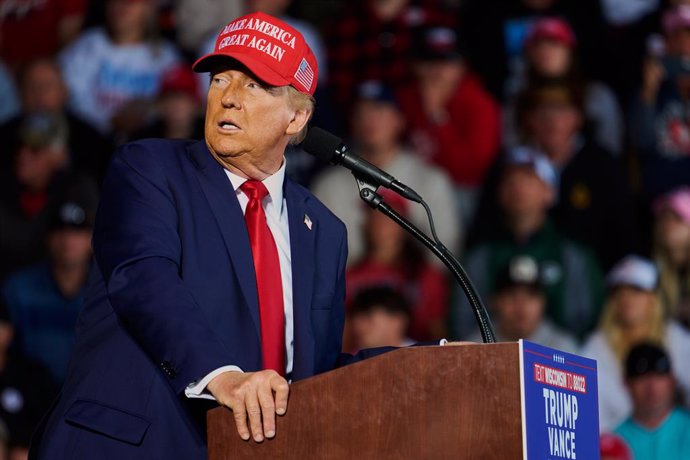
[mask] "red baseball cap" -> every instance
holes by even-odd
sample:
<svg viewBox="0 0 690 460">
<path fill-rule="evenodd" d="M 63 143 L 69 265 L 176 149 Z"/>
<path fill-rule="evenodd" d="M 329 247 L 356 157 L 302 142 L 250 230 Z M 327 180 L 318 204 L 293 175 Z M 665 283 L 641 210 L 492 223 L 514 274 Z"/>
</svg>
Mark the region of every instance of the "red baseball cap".
<svg viewBox="0 0 690 460">
<path fill-rule="evenodd" d="M 175 67 L 169 71 L 164 73 L 160 85 L 158 95 L 163 96 L 173 93 L 181 93 L 186 94 L 198 101 L 200 97 L 196 75 L 185 65 L 181 65 Z"/>
<path fill-rule="evenodd" d="M 238 18 L 227 24 L 217 37 L 214 52 L 197 60 L 192 67 L 195 72 L 209 72 L 218 60 L 229 58 L 235 59 L 244 65 L 262 81 L 273 86 L 292 86 L 301 92 L 313 95 L 316 88 L 318 73 L 317 63 L 314 55 L 301 34 L 288 24 L 270 15 L 260 12 L 256 12 Z"/>
<path fill-rule="evenodd" d="M 633 457 L 627 444 L 619 437 L 613 434 L 605 433 L 600 436 L 600 454 L 602 459 L 619 460 L 632 460 Z"/>
<path fill-rule="evenodd" d="M 553 17 L 551 18 L 545 18 L 537 20 L 529 31 L 526 41 L 526 45 L 530 46 L 539 40 L 551 40 L 559 42 L 569 47 L 575 47 L 576 43 L 576 39 L 573 31 L 569 24 L 563 19 Z"/>
</svg>

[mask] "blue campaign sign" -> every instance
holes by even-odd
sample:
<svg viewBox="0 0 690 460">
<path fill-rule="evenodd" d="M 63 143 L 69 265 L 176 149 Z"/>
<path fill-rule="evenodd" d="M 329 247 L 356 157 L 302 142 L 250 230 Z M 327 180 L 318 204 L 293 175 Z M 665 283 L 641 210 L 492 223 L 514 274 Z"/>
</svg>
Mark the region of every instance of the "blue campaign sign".
<svg viewBox="0 0 690 460">
<path fill-rule="evenodd" d="M 521 394 L 522 404 L 523 438 L 523 456 L 525 460 L 559 460 L 564 459 L 596 460 L 600 458 L 599 440 L 597 377 L 596 361 L 556 350 L 520 339 Z"/>
</svg>

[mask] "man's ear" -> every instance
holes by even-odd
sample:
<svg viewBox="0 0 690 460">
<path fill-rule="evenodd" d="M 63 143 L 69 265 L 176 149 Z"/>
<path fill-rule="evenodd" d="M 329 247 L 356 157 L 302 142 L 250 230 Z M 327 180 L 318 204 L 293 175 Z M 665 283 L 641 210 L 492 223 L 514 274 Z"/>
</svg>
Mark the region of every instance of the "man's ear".
<svg viewBox="0 0 690 460">
<path fill-rule="evenodd" d="M 298 134 L 307 124 L 310 119 L 312 114 L 312 110 L 306 109 L 296 110 L 286 129 L 285 134 L 290 136 Z"/>
</svg>

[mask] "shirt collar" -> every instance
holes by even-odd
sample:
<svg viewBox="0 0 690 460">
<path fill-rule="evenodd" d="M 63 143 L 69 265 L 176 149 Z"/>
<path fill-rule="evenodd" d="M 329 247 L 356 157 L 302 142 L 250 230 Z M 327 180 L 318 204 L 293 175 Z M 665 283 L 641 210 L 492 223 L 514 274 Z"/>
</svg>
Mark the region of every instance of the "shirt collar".
<svg viewBox="0 0 690 460">
<path fill-rule="evenodd" d="M 277 172 L 261 181 L 268 191 L 271 201 L 276 204 L 276 209 L 282 212 L 283 194 L 283 186 L 285 175 L 286 163 L 286 159 L 284 158 L 281 166 Z M 247 179 L 239 176 L 224 168 L 226 174 L 230 181 L 236 193 L 244 193 L 239 188 Z"/>
</svg>

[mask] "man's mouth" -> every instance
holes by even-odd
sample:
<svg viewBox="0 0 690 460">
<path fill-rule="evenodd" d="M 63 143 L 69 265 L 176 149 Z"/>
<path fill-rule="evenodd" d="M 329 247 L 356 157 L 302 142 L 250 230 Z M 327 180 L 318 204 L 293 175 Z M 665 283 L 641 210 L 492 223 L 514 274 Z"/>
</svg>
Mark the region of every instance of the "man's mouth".
<svg viewBox="0 0 690 460">
<path fill-rule="evenodd" d="M 233 122 L 228 120 L 221 120 L 218 124 L 218 125 L 222 130 L 227 131 L 237 131 L 242 129 Z"/>
</svg>

